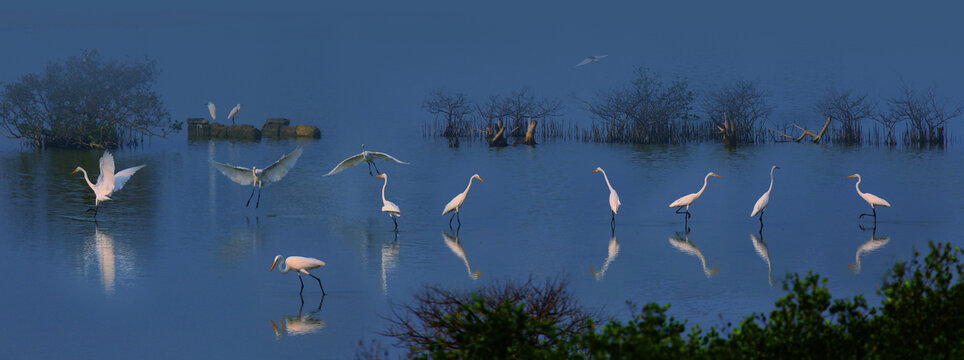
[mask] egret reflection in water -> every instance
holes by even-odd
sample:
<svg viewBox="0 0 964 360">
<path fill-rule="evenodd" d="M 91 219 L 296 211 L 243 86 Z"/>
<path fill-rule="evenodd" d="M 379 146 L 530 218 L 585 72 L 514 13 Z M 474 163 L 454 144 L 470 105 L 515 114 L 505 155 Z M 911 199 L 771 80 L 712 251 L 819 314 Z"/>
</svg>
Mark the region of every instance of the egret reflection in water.
<svg viewBox="0 0 964 360">
<path fill-rule="evenodd" d="M 707 267 L 705 258 L 698 248 L 688 239 L 688 232 L 682 234 L 678 233 L 674 236 L 669 237 L 669 243 L 678 250 L 687 254 L 698 257 L 701 262 L 704 274 L 709 278 L 717 274 L 719 271 L 718 267 L 714 268 L 709 268 Z"/>
<path fill-rule="evenodd" d="M 473 280 L 478 280 L 481 271 L 473 272 L 457 234 L 454 236 L 443 231 L 442 234 L 444 242 L 455 255 L 462 259 L 465 264 L 469 277 Z"/>
<path fill-rule="evenodd" d="M 95 234 L 85 242 L 85 262 L 88 266 L 95 258 L 98 265 L 102 285 L 106 294 L 113 294 L 115 286 L 118 270 L 123 274 L 129 274 L 133 268 L 133 258 L 128 252 L 121 249 L 117 249 L 113 238 L 108 230 L 95 227 Z"/>
<path fill-rule="evenodd" d="M 618 255 L 620 249 L 619 245 L 615 236 L 612 236 L 609 242 L 608 247 L 608 255 L 603 264 L 598 272 L 593 268 L 590 269 L 590 271 L 596 280 L 602 280 L 610 265 Z"/>
<path fill-rule="evenodd" d="M 857 249 L 855 257 L 855 263 L 852 263 L 848 266 L 851 271 L 856 274 L 860 272 L 861 266 L 861 256 L 874 251 L 886 245 L 892 239 L 889 237 L 876 237 L 876 228 L 874 226 L 871 238 Z"/>
<path fill-rule="evenodd" d="M 388 280 L 392 275 L 396 269 L 399 256 L 400 248 L 397 241 L 397 233 L 396 236 L 396 241 L 382 245 L 381 250 L 381 282 L 382 290 L 384 295 L 388 295 Z"/>
<path fill-rule="evenodd" d="M 772 265 L 767 245 L 764 240 L 761 232 L 759 236 L 751 233 L 750 236 L 752 242 L 755 250 L 760 257 L 767 263 L 768 269 L 768 282 L 771 286 L 773 285 L 772 274 Z"/>
<path fill-rule="evenodd" d="M 283 334 L 289 336 L 296 336 L 316 333 L 326 327 L 326 322 L 313 316 L 321 310 L 324 300 L 324 296 L 319 303 L 317 309 L 306 314 L 302 314 L 303 302 L 296 316 L 290 316 L 286 315 L 282 316 L 280 321 L 284 328 L 284 332 L 282 332 L 278 325 L 272 319 L 270 322 L 277 338 L 280 338 Z"/>
</svg>

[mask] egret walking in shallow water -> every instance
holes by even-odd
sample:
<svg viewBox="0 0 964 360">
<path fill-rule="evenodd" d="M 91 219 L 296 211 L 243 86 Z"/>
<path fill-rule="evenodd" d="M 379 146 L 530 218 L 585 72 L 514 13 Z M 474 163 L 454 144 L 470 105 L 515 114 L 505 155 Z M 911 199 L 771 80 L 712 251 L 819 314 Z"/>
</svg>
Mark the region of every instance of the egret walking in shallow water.
<svg viewBox="0 0 964 360">
<path fill-rule="evenodd" d="M 84 178 L 88 185 L 95 192 L 95 204 L 92 209 L 96 220 L 97 210 L 100 202 L 105 201 L 112 200 L 109 196 L 122 189 L 125 184 L 135 173 L 147 165 L 141 165 L 125 169 L 115 174 L 114 160 L 112 154 L 108 151 L 103 154 L 99 161 L 99 166 L 100 172 L 96 184 L 91 182 L 85 169 L 79 166 L 70 174 L 72 175 L 79 171 L 83 173 Z"/>
<path fill-rule="evenodd" d="M 454 210 L 455 214 L 450 219 L 449 225 L 451 229 L 451 224 L 452 218 L 456 218 L 458 221 L 459 228 L 461 224 L 459 216 L 459 210 L 463 203 L 472 184 L 472 179 L 478 179 L 480 182 L 485 183 L 478 174 L 474 174 L 469 180 L 468 184 L 465 190 L 461 193 L 457 195 L 447 204 L 443 210 L 442 215 L 446 215 Z"/>
<path fill-rule="evenodd" d="M 363 151 L 362 153 L 352 156 L 344 160 L 340 163 L 328 173 L 324 176 L 328 176 L 336 174 L 348 168 L 356 165 L 362 162 L 367 162 L 369 165 L 369 173 L 372 175 L 371 169 L 374 164 L 374 160 L 379 159 L 392 161 L 401 164 L 409 164 L 399 160 L 385 153 L 369 151 L 365 150 L 365 146 L 362 144 Z M 376 173 L 380 173 L 377 168 L 377 164 L 375 167 Z"/>
<path fill-rule="evenodd" d="M 258 194 L 258 199 L 256 203 L 256 208 L 259 207 L 261 191 L 259 190 L 264 186 L 281 180 L 295 164 L 303 151 L 303 147 L 299 147 L 290 153 L 281 157 L 279 160 L 263 169 L 259 169 L 255 167 L 247 168 L 214 162 L 212 160 L 212 165 L 231 180 L 241 185 L 253 185 L 251 194 L 245 205 L 247 208 L 254 193 L 255 189 L 259 189 Z"/>
<path fill-rule="evenodd" d="M 873 213 L 871 214 L 864 213 L 859 216 L 860 219 L 864 216 L 870 216 L 874 217 L 874 221 L 876 224 L 876 214 L 875 207 L 878 206 L 891 207 L 890 203 L 883 199 L 875 195 L 868 193 L 861 192 L 859 186 L 861 182 L 861 178 L 859 174 L 854 174 L 847 177 L 850 178 L 856 177 L 858 179 L 855 187 L 858 194 L 863 199 L 871 206 Z"/>
<path fill-rule="evenodd" d="M 750 215 L 751 218 L 759 214 L 759 218 L 762 230 L 763 224 L 762 218 L 764 210 L 766 209 L 768 205 L 773 184 L 773 171 L 781 168 L 778 166 L 772 166 L 770 173 L 770 180 L 771 178 L 770 186 L 767 191 L 756 202 Z"/>
<path fill-rule="evenodd" d="M 382 196 L 383 206 L 380 211 L 386 212 L 392 218 L 395 225 L 395 231 L 399 230 L 396 218 L 401 217 L 400 209 L 397 205 L 390 201 L 386 200 L 385 194 L 385 190 L 387 186 L 387 173 L 377 175 L 376 177 L 384 178 L 384 182 L 382 190 Z"/>
<path fill-rule="evenodd" d="M 284 265 L 278 270 L 283 274 L 293 270 L 297 272 L 301 286 L 300 295 L 303 293 L 304 284 L 300 274 L 305 274 L 317 280 L 318 283 L 325 297 L 326 293 L 319 278 L 306 271 L 327 265 L 325 262 L 314 258 L 303 257 L 299 256 L 292 256 L 285 258 L 281 255 L 277 255 L 274 260 L 269 272 L 273 270 L 280 260 Z"/>
<path fill-rule="evenodd" d="M 704 179 L 703 187 L 699 191 L 699 192 L 686 195 L 676 200 L 669 205 L 670 208 L 677 208 L 675 212 L 678 214 L 686 214 L 687 220 L 691 215 L 688 209 L 691 204 L 697 199 L 698 199 L 706 188 L 708 180 L 711 176 L 720 178 L 722 177 L 712 172 L 709 172 Z M 679 211 L 685 207 L 685 211 L 681 212 Z"/>
<path fill-rule="evenodd" d="M 611 185 L 605 172 L 601 167 L 597 167 L 592 173 L 601 172 L 603 175 L 610 192 L 609 199 L 609 203 L 612 213 L 611 226 L 614 230 L 615 222 L 615 215 L 617 214 L 619 206 L 621 205 L 618 195 L 614 189 Z"/>
</svg>

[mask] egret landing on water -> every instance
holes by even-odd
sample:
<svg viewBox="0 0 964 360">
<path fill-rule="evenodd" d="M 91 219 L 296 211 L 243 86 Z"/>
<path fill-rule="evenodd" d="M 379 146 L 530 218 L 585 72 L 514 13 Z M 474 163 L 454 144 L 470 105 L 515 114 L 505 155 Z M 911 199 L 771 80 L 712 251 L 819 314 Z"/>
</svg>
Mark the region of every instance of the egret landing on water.
<svg viewBox="0 0 964 360">
<path fill-rule="evenodd" d="M 597 167 L 592 173 L 601 172 L 603 175 L 610 192 L 609 199 L 609 204 L 612 212 L 611 227 L 614 231 L 615 223 L 615 215 L 617 214 L 619 206 L 621 205 L 618 195 L 614 189 L 611 185 L 605 172 L 601 167 Z"/>
<path fill-rule="evenodd" d="M 767 191 L 756 202 L 750 215 L 751 218 L 759 214 L 759 218 L 762 231 L 763 223 L 762 219 L 764 210 L 766 209 L 768 205 L 773 184 L 773 171 L 781 168 L 778 166 L 772 166 L 770 173 L 770 180 L 771 178 L 770 186 Z"/>
<path fill-rule="evenodd" d="M 374 152 L 365 150 L 365 146 L 362 144 L 363 151 L 362 153 L 352 156 L 344 160 L 340 163 L 328 173 L 324 176 L 330 176 L 345 170 L 362 162 L 367 162 L 369 165 L 369 172 L 372 176 L 371 168 L 374 164 L 375 159 L 389 160 L 401 164 L 409 164 L 399 160 L 385 153 L 379 152 Z M 376 173 L 380 173 L 377 168 L 377 164 L 375 167 Z"/>
<path fill-rule="evenodd" d="M 459 228 L 461 224 L 459 216 L 459 210 L 463 203 L 472 184 L 472 179 L 478 179 L 480 182 L 485 183 L 478 174 L 474 174 L 469 180 L 468 184 L 465 190 L 461 193 L 457 195 L 447 204 L 443 210 L 442 215 L 446 215 L 454 210 L 455 214 L 450 219 L 449 224 L 450 228 L 452 227 L 451 222 L 452 218 L 456 218 L 458 221 Z"/>
<path fill-rule="evenodd" d="M 675 212 L 678 214 L 686 214 L 687 220 L 691 215 L 688 209 L 691 204 L 697 199 L 698 199 L 706 188 L 708 180 L 711 176 L 720 178 L 722 177 L 712 172 L 709 172 L 704 179 L 703 187 L 699 191 L 699 192 L 686 195 L 676 200 L 669 205 L 670 208 L 677 208 Z M 679 211 L 685 207 L 685 211 L 681 212 Z"/>
<path fill-rule="evenodd" d="M 273 270 L 280 260 L 285 264 L 279 269 L 282 274 L 292 271 L 296 271 L 301 285 L 301 289 L 298 295 L 302 295 L 304 286 L 301 274 L 304 274 L 316 279 L 323 293 L 323 296 L 327 296 L 319 278 L 311 274 L 307 270 L 314 269 L 326 265 L 326 263 L 318 259 L 298 256 L 292 256 L 285 258 L 281 255 L 277 255 L 274 260 L 269 272 Z"/>
<path fill-rule="evenodd" d="M 874 217 L 874 221 L 876 224 L 876 214 L 875 207 L 878 206 L 891 207 L 890 203 L 883 199 L 875 195 L 868 193 L 864 193 L 858 188 L 861 182 L 861 178 L 859 174 L 854 174 L 847 177 L 850 178 L 856 177 L 858 179 L 855 187 L 857 192 L 859 196 L 865 200 L 871 207 L 873 212 L 872 214 L 863 213 L 857 218 L 861 218 L 864 216 L 870 216 Z"/>
<path fill-rule="evenodd" d="M 377 177 L 384 178 L 384 184 L 382 190 L 382 196 L 383 206 L 380 211 L 386 212 L 392 218 L 395 225 L 394 229 L 397 233 L 398 227 L 396 218 L 401 217 L 400 209 L 397 205 L 390 201 L 386 200 L 385 195 L 385 190 L 387 186 L 387 174 L 383 173 L 378 175 Z"/>
<path fill-rule="evenodd" d="M 235 122 L 233 118 L 235 117 L 240 110 L 241 108 L 241 104 L 237 104 L 230 112 L 227 119 L 232 120 L 232 124 L 236 123 Z"/>
<path fill-rule="evenodd" d="M 212 165 L 231 180 L 242 185 L 246 185 L 253 184 L 252 192 L 245 206 L 248 206 L 256 188 L 259 189 L 264 186 L 281 180 L 295 164 L 303 152 L 303 148 L 299 147 L 290 153 L 281 157 L 279 160 L 263 169 L 258 169 L 255 167 L 247 168 L 224 164 L 212 161 Z M 259 190 L 256 208 L 259 207 L 261 191 Z"/>
<path fill-rule="evenodd" d="M 100 202 L 105 201 L 112 200 L 109 196 L 122 189 L 126 183 L 135 173 L 147 165 L 141 165 L 133 167 L 114 173 L 114 160 L 112 154 L 108 151 L 103 154 L 99 161 L 100 172 L 96 184 L 90 182 L 86 170 L 79 166 L 71 173 L 72 175 L 79 171 L 83 173 L 85 180 L 89 186 L 95 193 L 95 205 L 90 211 L 94 211 L 94 217 L 96 220 L 97 210 Z"/>
</svg>

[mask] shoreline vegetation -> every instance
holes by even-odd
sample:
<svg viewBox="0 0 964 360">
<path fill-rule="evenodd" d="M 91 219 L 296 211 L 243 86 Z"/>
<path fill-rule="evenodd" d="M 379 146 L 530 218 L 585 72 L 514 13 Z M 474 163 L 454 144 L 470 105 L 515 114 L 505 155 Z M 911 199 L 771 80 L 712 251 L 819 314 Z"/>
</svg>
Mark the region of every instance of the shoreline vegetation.
<svg viewBox="0 0 964 360">
<path fill-rule="evenodd" d="M 777 124 L 770 117 L 773 108 L 768 104 L 768 93 L 758 81 L 738 80 L 725 83 L 700 94 L 692 91 L 687 79 L 677 76 L 665 81 L 658 73 L 638 66 L 630 83 L 616 88 L 599 91 L 588 100 L 582 100 L 582 105 L 591 115 L 591 124 L 580 124 L 564 119 L 565 111 L 561 100 L 534 96 L 527 87 L 504 95 L 493 95 L 483 102 L 475 102 L 462 92 L 439 90 L 432 93 L 422 104 L 422 109 L 433 116 L 433 121 L 422 126 L 423 136 L 447 139 L 449 146 L 456 147 L 464 140 L 502 147 L 511 144 L 535 145 L 538 141 L 561 140 L 588 142 L 644 144 L 675 144 L 715 142 L 730 146 L 765 143 L 808 142 L 839 145 L 926 147 L 942 148 L 951 141 L 945 125 L 962 114 L 962 105 L 938 94 L 936 88 L 916 89 L 900 79 L 895 96 L 875 99 L 854 89 L 828 88 L 813 105 L 815 118 L 826 119 L 819 128 L 808 129 L 794 123 Z"/>
<path fill-rule="evenodd" d="M 620 320 L 583 307 L 572 294 L 565 279 L 551 278 L 541 282 L 531 277 L 523 283 L 509 281 L 495 282 L 470 292 L 449 290 L 430 285 L 417 293 L 411 302 L 392 305 L 387 327 L 381 334 L 397 341 L 393 351 L 407 351 L 404 357 L 417 359 L 574 358 L 744 359 L 937 358 L 955 359 L 964 356 L 964 265 L 961 249 L 948 244 L 929 242 L 926 256 L 915 250 L 909 262 L 896 262 L 876 292 L 882 298 L 879 306 L 869 306 L 862 295 L 846 298 L 833 298 L 826 286 L 828 280 L 812 272 L 802 275 L 790 272 L 781 285 L 786 295 L 778 299 L 771 312 L 747 315 L 739 324 L 726 323 L 718 329 L 680 321 L 668 315 L 670 304 L 649 303 L 640 308 L 627 301 L 632 314 L 628 320 Z M 360 340 L 355 358 L 368 359 L 389 358 L 389 347 L 373 340 L 367 344 Z"/>
</svg>

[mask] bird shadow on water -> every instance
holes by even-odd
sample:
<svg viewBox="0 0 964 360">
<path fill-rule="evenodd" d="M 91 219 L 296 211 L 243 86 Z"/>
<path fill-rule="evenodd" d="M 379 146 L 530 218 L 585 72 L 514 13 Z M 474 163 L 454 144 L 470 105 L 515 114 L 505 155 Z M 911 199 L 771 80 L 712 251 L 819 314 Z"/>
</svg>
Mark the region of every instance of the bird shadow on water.
<svg viewBox="0 0 964 360">
<path fill-rule="evenodd" d="M 289 315 L 282 315 L 279 321 L 283 327 L 284 332 L 273 319 L 270 322 L 277 339 L 284 335 L 289 336 L 295 336 L 312 334 L 320 331 L 326 327 L 326 322 L 316 317 L 316 314 L 321 311 L 324 300 L 322 296 L 316 309 L 306 313 L 303 312 L 304 306 L 303 297 L 297 315 L 293 316 Z"/>
<path fill-rule="evenodd" d="M 876 236 L 877 225 L 871 227 L 859 226 L 862 231 L 871 231 L 871 237 L 858 248 L 855 255 L 855 262 L 848 264 L 848 268 L 855 274 L 859 274 L 861 267 L 861 257 L 867 254 L 883 247 L 891 241 L 891 237 L 887 236 Z"/>
<path fill-rule="evenodd" d="M 594 267 L 590 267 L 590 272 L 596 280 L 601 280 L 603 279 L 611 264 L 615 259 L 620 251 L 620 247 L 616 237 L 613 232 L 609 241 L 607 249 L 607 257 L 604 261 L 599 271 L 596 271 Z"/>
<path fill-rule="evenodd" d="M 459 238 L 458 231 L 455 235 L 442 231 L 443 240 L 447 247 L 458 257 L 464 262 L 468 275 L 471 280 L 477 280 L 482 272 L 478 271 L 473 272 L 470 265 L 463 247 Z"/>
<path fill-rule="evenodd" d="M 710 268 L 707 266 L 705 258 L 699 249 L 689 238 L 690 228 L 686 227 L 684 232 L 676 232 L 674 236 L 669 237 L 669 244 L 680 251 L 689 255 L 697 257 L 700 260 L 702 269 L 706 277 L 709 278 L 715 276 L 719 271 L 719 267 Z"/>
</svg>

